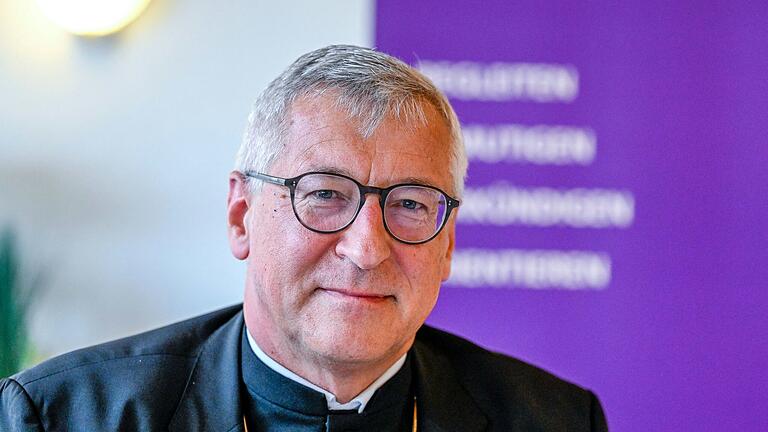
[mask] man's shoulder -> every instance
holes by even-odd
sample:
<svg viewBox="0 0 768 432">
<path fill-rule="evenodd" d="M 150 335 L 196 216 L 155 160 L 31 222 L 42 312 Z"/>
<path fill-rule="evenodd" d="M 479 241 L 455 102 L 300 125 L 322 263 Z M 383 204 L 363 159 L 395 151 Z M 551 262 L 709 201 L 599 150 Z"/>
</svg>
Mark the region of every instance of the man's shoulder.
<svg viewBox="0 0 768 432">
<path fill-rule="evenodd" d="M 580 386 L 565 380 L 543 369 L 510 356 L 488 350 L 464 338 L 425 325 L 418 332 L 417 341 L 422 350 L 427 351 L 437 364 L 445 364 L 464 390 L 480 405 L 482 410 L 493 417 L 515 417 L 508 419 L 512 423 L 533 425 L 540 421 L 551 422 L 560 418 L 565 423 L 575 421 L 594 424 L 604 424 L 605 420 L 598 400 L 592 392 Z"/>
<path fill-rule="evenodd" d="M 109 428 L 107 423 L 93 423 L 107 420 L 101 417 L 127 418 L 153 422 L 152 426 L 130 423 L 136 430 L 152 428 L 157 424 L 166 424 L 173 414 L 201 351 L 214 333 L 237 316 L 241 309 L 240 304 L 133 336 L 78 350 L 56 357 L 6 379 L 0 381 L 0 426 L 4 425 L 4 417 L 10 413 L 11 418 L 32 415 L 45 420 L 49 426 L 65 423 L 97 428 Z"/>
<path fill-rule="evenodd" d="M 189 358 L 195 358 L 204 343 L 210 335 L 236 315 L 242 309 L 242 305 L 236 305 L 128 337 L 73 351 L 48 360 L 32 368 L 13 376 L 14 380 L 24 385 L 61 374 L 71 373 L 80 369 L 101 369 L 108 363 L 141 362 L 155 358 L 165 358 L 167 362 L 177 358 L 181 362 Z"/>
<path fill-rule="evenodd" d="M 518 383 L 522 381 L 531 381 L 541 383 L 548 383 L 552 385 L 581 388 L 562 379 L 547 371 L 531 364 L 511 356 L 489 350 L 457 335 L 424 324 L 417 334 L 417 340 L 436 353 L 445 357 L 458 372 L 465 372 L 477 375 L 487 374 L 498 379 L 500 374 L 509 379 L 504 382 Z"/>
</svg>

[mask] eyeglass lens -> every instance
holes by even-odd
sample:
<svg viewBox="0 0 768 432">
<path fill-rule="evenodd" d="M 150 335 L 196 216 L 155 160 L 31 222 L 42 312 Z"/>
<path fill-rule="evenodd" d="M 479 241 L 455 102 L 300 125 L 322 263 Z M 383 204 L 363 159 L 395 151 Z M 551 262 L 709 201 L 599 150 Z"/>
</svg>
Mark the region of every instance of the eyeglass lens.
<svg viewBox="0 0 768 432">
<path fill-rule="evenodd" d="M 295 188 L 293 205 L 297 216 L 306 226 L 317 231 L 332 232 L 344 228 L 355 216 L 359 207 L 361 198 L 357 184 L 347 178 L 324 174 L 310 174 L 301 178 Z M 399 239 L 410 242 L 418 242 L 431 238 L 441 227 L 447 211 L 447 199 L 444 194 L 434 189 L 420 186 L 400 186 L 391 190 L 386 199 L 383 210 L 385 223 L 390 232 Z"/>
</svg>

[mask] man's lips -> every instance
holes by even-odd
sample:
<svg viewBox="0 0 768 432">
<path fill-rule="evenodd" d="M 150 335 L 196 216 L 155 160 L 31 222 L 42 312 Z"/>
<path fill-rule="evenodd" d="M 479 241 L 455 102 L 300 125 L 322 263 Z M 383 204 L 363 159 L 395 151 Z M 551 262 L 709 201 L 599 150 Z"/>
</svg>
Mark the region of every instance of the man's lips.
<svg viewBox="0 0 768 432">
<path fill-rule="evenodd" d="M 329 294 L 352 300 L 356 300 L 374 303 L 385 301 L 393 298 L 393 296 L 384 294 L 377 294 L 352 290 L 335 288 L 319 287 L 319 289 Z"/>
</svg>

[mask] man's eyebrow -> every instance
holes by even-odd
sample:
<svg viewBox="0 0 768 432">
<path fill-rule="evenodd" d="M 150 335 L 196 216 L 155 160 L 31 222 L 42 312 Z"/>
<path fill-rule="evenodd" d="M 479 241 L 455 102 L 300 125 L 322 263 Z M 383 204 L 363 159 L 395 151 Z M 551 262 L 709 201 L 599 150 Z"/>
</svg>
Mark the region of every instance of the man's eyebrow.
<svg viewBox="0 0 768 432">
<path fill-rule="evenodd" d="M 351 172 L 343 168 L 328 166 L 318 165 L 320 166 L 310 166 L 310 172 L 321 172 L 325 173 L 342 175 L 347 177 L 354 178 Z"/>
<path fill-rule="evenodd" d="M 435 183 L 426 179 L 419 177 L 406 177 L 401 179 L 396 183 L 411 183 L 426 186 L 436 187 Z"/>
</svg>

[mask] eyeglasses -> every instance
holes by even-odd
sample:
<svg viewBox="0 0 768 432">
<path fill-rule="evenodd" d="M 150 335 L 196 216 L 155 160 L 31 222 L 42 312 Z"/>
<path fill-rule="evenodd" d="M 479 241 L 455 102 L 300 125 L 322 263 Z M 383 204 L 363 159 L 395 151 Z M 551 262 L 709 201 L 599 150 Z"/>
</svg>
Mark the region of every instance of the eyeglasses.
<svg viewBox="0 0 768 432">
<path fill-rule="evenodd" d="M 289 188 L 294 213 L 300 223 L 309 230 L 320 233 L 333 233 L 341 231 L 353 223 L 365 203 L 364 196 L 371 193 L 379 195 L 379 202 L 386 231 L 400 242 L 411 244 L 419 244 L 427 242 L 437 236 L 446 223 L 453 209 L 458 207 L 461 202 L 452 198 L 438 188 L 417 184 L 398 184 L 385 188 L 380 188 L 363 185 L 353 179 L 343 175 L 320 172 L 310 172 L 291 178 L 282 178 L 249 171 L 243 174 L 249 177 Z"/>
</svg>

